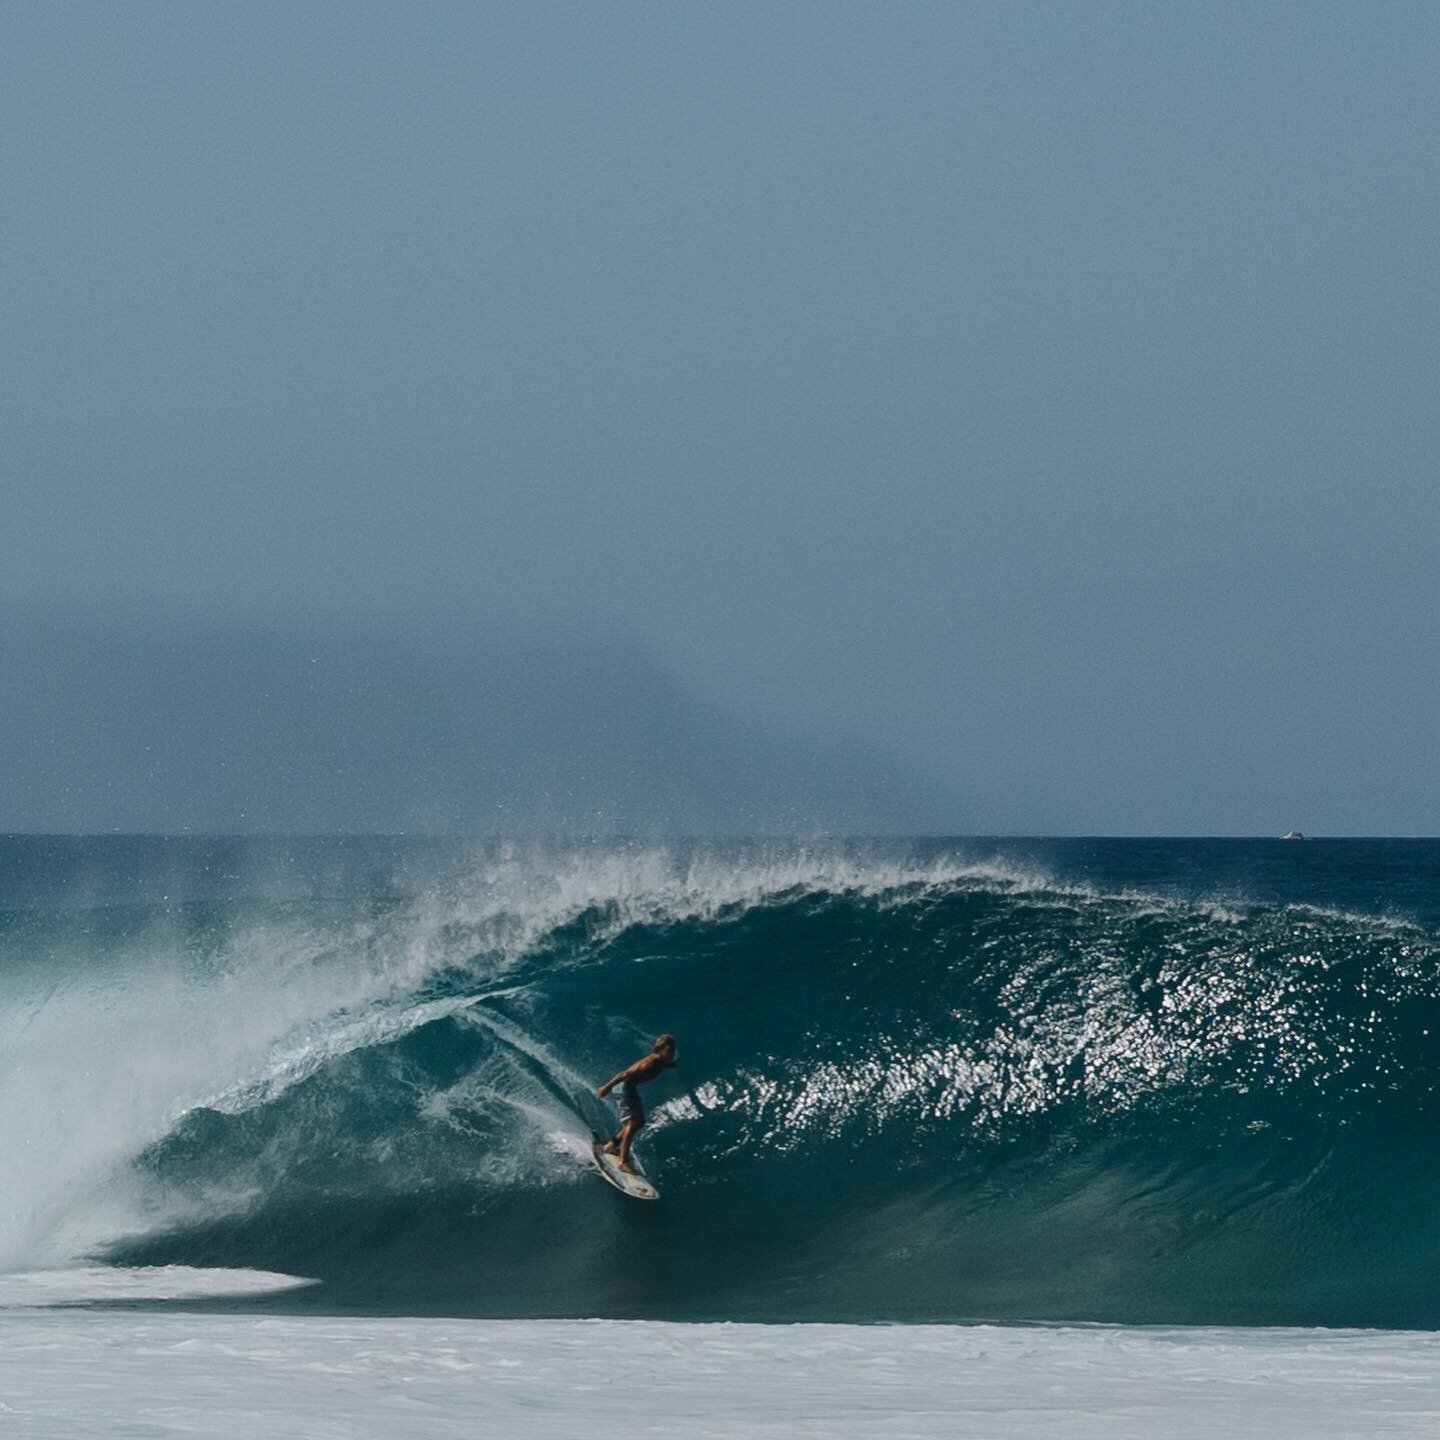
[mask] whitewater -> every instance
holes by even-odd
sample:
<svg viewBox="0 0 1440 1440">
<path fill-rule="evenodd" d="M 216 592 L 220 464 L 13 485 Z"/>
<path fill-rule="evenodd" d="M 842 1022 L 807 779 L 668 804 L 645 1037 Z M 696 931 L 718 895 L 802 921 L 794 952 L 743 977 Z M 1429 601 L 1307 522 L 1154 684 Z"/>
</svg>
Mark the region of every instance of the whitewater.
<svg viewBox="0 0 1440 1440">
<path fill-rule="evenodd" d="M 977 1327 L 733 1326 L 601 1321 L 379 1320 L 158 1316 L 59 1315 L 0 1319 L 1 1423 L 34 1440 L 78 1440 L 97 1435 L 204 1436 L 219 1440 L 323 1440 L 518 1434 L 548 1440 L 581 1434 L 676 1433 L 695 1436 L 934 1437 L 966 1435 L 1034 1440 L 1112 1440 L 1116 1434 L 1184 1440 L 1212 1437 L 1391 1437 L 1435 1435 L 1440 1418 L 1436 1347 L 1429 1337 L 1358 1332 L 1058 1330 Z"/>
<path fill-rule="evenodd" d="M 1440 1424 L 1435 1035 L 1440 1034 L 1440 845 L 1422 841 L 1036 841 L 509 844 L 380 839 L 0 837 L 0 1386 L 0 1402 L 28 1434 L 448 1434 L 522 1424 L 532 1434 L 682 1423 L 699 1434 L 1422 1434 Z M 641 1149 L 662 1204 L 627 1203 L 587 1170 L 589 1137 L 614 1119 L 592 1092 L 663 1029 L 679 1036 L 681 1068 L 656 1085 Z"/>
</svg>

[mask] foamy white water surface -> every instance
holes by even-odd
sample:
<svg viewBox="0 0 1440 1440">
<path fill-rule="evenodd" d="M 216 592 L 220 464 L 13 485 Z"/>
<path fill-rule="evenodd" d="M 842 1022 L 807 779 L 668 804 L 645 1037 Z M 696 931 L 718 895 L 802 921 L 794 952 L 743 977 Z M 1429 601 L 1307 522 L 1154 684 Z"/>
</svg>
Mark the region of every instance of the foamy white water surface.
<svg viewBox="0 0 1440 1440">
<path fill-rule="evenodd" d="M 180 1266 L 134 1267 L 94 1266 L 63 1269 L 0 1273 L 0 1310 L 95 1303 L 150 1301 L 226 1297 L 278 1292 L 304 1287 L 314 1282 L 304 1278 L 264 1271 Z"/>
<path fill-rule="evenodd" d="M 1283 1330 L 674 1324 L 645 1322 L 365 1319 L 12 1309 L 0 1315 L 0 1431 L 33 1440 L 83 1440 L 91 1436 L 205 1437 L 209 1440 L 358 1440 L 522 1434 L 528 1440 L 673 1431 L 686 1437 L 983 1437 L 1046 1440 L 1183 1440 L 1433 1436 L 1440 1433 L 1440 1334 Z"/>
</svg>

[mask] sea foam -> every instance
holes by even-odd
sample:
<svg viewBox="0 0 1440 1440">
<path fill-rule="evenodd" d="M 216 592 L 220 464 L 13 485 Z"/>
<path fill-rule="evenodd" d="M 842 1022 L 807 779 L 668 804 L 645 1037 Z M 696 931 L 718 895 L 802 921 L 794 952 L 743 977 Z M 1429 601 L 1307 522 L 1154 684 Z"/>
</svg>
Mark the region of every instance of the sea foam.
<svg viewBox="0 0 1440 1440">
<path fill-rule="evenodd" d="M 968 1436 L 997 1440 L 1288 1440 L 1377 1440 L 1435 1434 L 1440 1427 L 1440 1336 L 1393 1332 L 1103 1328 L 686 1325 L 589 1321 L 529 1322 L 15 1312 L 0 1315 L 0 1414 L 10 1430 L 31 1440 L 81 1440 L 125 1434 L 235 1440 L 312 1440 L 329 1435 L 354 1440 L 440 1440 L 519 1434 L 530 1440 L 571 1440 L 575 1435 L 674 1434 L 695 1438 L 824 1436 L 828 1440 L 921 1440 Z"/>
</svg>

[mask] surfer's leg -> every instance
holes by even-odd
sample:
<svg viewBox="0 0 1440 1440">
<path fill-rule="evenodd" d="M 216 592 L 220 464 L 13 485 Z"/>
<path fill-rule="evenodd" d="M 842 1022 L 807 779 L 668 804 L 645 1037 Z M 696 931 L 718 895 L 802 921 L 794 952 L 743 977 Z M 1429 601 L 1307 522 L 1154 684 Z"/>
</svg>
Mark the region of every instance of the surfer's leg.
<svg viewBox="0 0 1440 1440">
<path fill-rule="evenodd" d="M 606 1153 L 617 1156 L 621 1170 L 629 1170 L 628 1155 L 634 1131 L 643 1123 L 644 1115 L 633 1082 L 626 1081 L 622 1086 L 617 1098 L 621 1126 L 609 1143 L 602 1147 Z"/>
<path fill-rule="evenodd" d="M 620 1145 L 618 1153 L 618 1166 L 624 1173 L 634 1174 L 629 1162 L 629 1156 L 634 1137 L 641 1125 L 632 1119 L 626 1121 L 619 1135 Z"/>
</svg>

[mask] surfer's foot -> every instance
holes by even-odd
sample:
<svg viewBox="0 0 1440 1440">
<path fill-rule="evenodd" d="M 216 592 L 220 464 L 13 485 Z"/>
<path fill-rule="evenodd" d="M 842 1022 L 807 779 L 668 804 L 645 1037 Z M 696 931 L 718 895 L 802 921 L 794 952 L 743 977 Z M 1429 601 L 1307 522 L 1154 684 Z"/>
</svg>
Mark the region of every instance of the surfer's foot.
<svg viewBox="0 0 1440 1440">
<path fill-rule="evenodd" d="M 603 1153 L 613 1156 L 617 1156 L 619 1152 L 614 1140 L 604 1142 L 602 1148 Z"/>
<path fill-rule="evenodd" d="M 617 1167 L 621 1172 L 627 1175 L 633 1176 L 637 1173 L 628 1161 L 621 1161 Z"/>
</svg>

